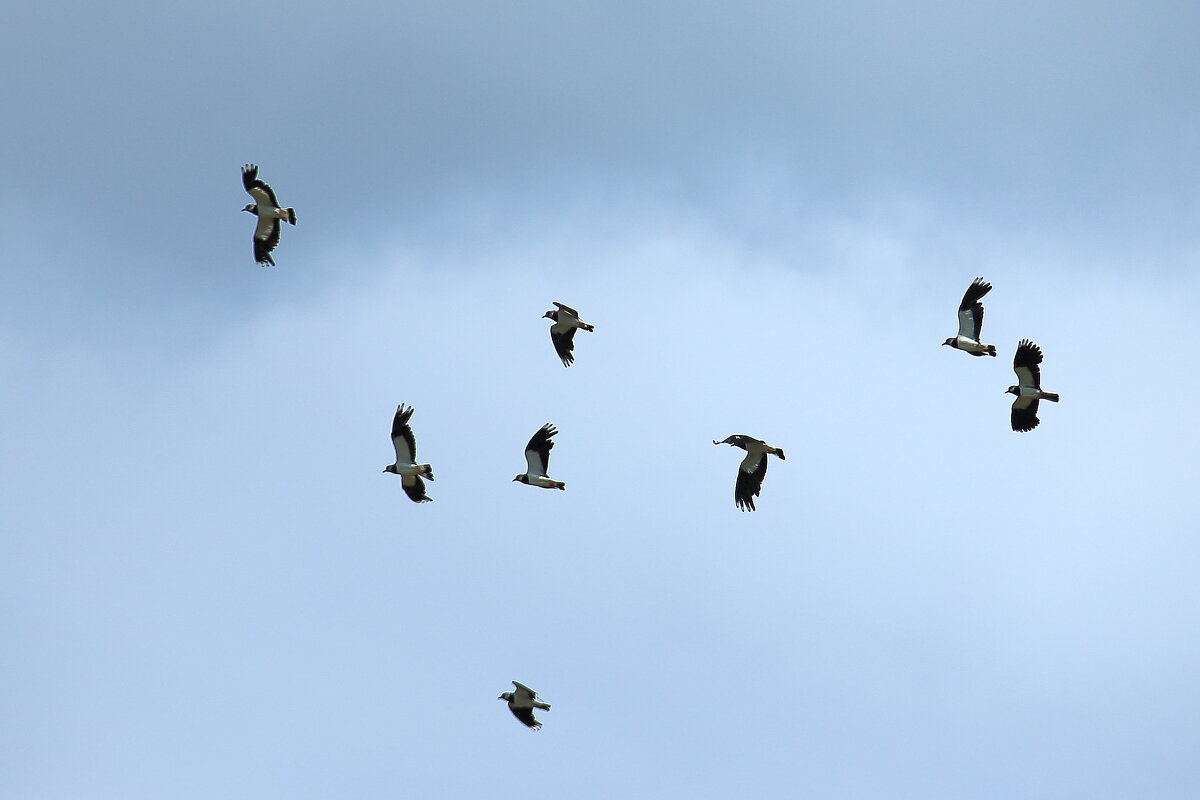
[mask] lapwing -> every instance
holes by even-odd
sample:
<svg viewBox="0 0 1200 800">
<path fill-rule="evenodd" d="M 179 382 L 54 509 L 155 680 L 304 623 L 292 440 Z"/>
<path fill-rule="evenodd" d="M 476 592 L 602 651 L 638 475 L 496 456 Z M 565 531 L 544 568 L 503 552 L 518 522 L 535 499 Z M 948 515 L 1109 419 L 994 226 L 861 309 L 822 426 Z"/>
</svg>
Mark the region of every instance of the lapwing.
<svg viewBox="0 0 1200 800">
<path fill-rule="evenodd" d="M 992 285 L 978 276 L 968 287 L 960 304 L 958 312 L 959 332 L 956 337 L 947 338 L 942 344 L 967 352 L 974 356 L 997 355 L 996 346 L 981 343 L 980 338 L 984 315 L 984 306 L 978 301 L 992 289 Z"/>
<path fill-rule="evenodd" d="M 543 488 L 565 490 L 565 483 L 549 478 L 547 473 L 550 450 L 554 447 L 555 442 L 550 438 L 557 434 L 556 428 L 548 422 L 533 434 L 526 447 L 524 453 L 527 463 L 527 473 L 517 475 L 512 481 Z"/>
<path fill-rule="evenodd" d="M 533 690 L 516 681 L 512 681 L 516 691 L 503 693 L 496 699 L 502 699 L 507 701 L 508 708 L 517 719 L 532 730 L 539 730 L 543 725 L 534 716 L 534 709 L 549 711 L 551 708 L 550 704 L 541 701 Z"/>
<path fill-rule="evenodd" d="M 594 332 L 594 325 L 582 322 L 576 310 L 560 303 L 553 302 L 557 309 L 548 311 L 542 317 L 552 319 L 553 323 L 550 329 L 550 336 L 555 349 L 562 362 L 564 367 L 569 367 L 573 362 L 574 335 L 577 329 L 582 329 L 589 332 Z"/>
<path fill-rule="evenodd" d="M 748 453 L 740 464 L 735 485 L 735 504 L 743 511 L 756 511 L 756 506 L 753 498 L 759 495 L 767 467 L 767 454 L 775 455 L 781 460 L 786 460 L 784 450 L 769 445 L 764 441 L 745 435 L 733 435 L 719 442 L 714 440 L 713 445 L 726 444 L 744 449 Z"/>
<path fill-rule="evenodd" d="M 1026 338 L 1019 342 L 1014 358 L 1013 367 L 1018 379 L 1018 384 L 1008 387 L 1006 393 L 1014 394 L 1017 398 L 1012 402 L 1011 417 L 1012 430 L 1016 432 L 1028 432 L 1037 427 L 1040 421 L 1037 416 L 1039 401 L 1043 399 L 1057 403 L 1060 399 L 1059 394 L 1043 391 L 1040 386 L 1040 365 L 1043 359 L 1043 354 L 1039 346 Z"/>
<path fill-rule="evenodd" d="M 416 448 L 415 439 L 409 421 L 415 409 L 399 404 L 394 417 L 391 435 L 396 457 L 396 462 L 385 467 L 382 472 L 400 475 L 403 490 L 411 500 L 418 503 L 431 502 L 432 498 L 427 496 L 423 478 L 434 479 L 431 464 L 416 464 Z"/>
<path fill-rule="evenodd" d="M 276 265 L 270 254 L 279 242 L 281 228 L 280 219 L 293 225 L 297 224 L 294 208 L 280 208 L 272 188 L 257 177 L 258 167 L 252 164 L 248 164 L 242 167 L 242 177 L 244 188 L 256 202 L 245 206 L 242 210 L 257 215 L 257 224 L 253 239 L 255 261 L 263 267 Z"/>
</svg>

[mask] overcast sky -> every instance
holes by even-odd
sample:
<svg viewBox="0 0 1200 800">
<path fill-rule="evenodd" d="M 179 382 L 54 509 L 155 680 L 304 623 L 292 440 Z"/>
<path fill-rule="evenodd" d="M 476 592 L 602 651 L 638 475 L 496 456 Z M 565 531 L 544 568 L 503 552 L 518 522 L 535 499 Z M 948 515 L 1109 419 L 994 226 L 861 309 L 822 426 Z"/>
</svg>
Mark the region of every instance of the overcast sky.
<svg viewBox="0 0 1200 800">
<path fill-rule="evenodd" d="M 1189 316 L 1200 281 L 1199 7 L 1191 3 L 653 2 L 451 3 L 21 5 L 10 10 L 0 49 L 6 161 L 0 186 L 0 402 L 8 454 L 0 464 L 0 797 L 9 798 L 747 798 L 1181 798 L 1200 792 L 1200 503 L 1195 488 L 1200 361 Z M 255 265 L 239 167 L 251 161 L 296 215 L 267 270 Z M 1028 435 L 1008 430 L 1012 350 L 1026 336 L 1044 348 L 1043 386 L 1063 395 Z M 430 504 L 412 505 L 389 474 L 391 417 L 398 403 L 412 404 L 420 457 L 435 468 Z M 738 432 L 766 439 L 789 455 L 770 464 L 756 514 L 739 513 L 731 495 L 741 451 L 710 443 Z M 937 345 L 956 331 L 955 308 L 975 275 L 992 281 L 983 335 L 1002 355 L 979 360 Z M 565 493 L 513 484 L 527 439 L 545 421 L 560 428 L 550 468 Z M 540 317 L 556 300 L 576 307 L 597 330 L 577 335 L 576 365 L 562 369 Z M 554 704 L 537 734 L 523 728 L 496 698 L 516 678 Z"/>
</svg>

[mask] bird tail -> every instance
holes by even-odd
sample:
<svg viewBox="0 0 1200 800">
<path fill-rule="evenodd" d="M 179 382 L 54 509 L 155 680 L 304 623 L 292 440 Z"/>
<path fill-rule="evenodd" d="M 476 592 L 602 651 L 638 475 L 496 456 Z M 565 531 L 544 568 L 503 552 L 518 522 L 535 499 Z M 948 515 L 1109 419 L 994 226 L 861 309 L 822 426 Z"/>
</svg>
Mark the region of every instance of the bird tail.
<svg viewBox="0 0 1200 800">
<path fill-rule="evenodd" d="M 775 455 L 781 460 L 786 460 L 786 458 L 783 450 L 779 448 L 775 448 L 771 451 Z"/>
<path fill-rule="evenodd" d="M 422 464 L 424 465 L 419 465 L 420 473 L 422 476 L 430 480 L 434 480 L 434 476 L 432 470 L 432 466 L 429 464 Z"/>
<path fill-rule="evenodd" d="M 594 332 L 594 325 L 580 322 L 580 327 L 584 330 L 588 332 Z"/>
<path fill-rule="evenodd" d="M 547 711 L 551 710 L 551 705 L 547 703 L 535 701 L 533 705 L 538 709 Z"/>
<path fill-rule="evenodd" d="M 560 490 L 565 490 L 565 483 L 563 482 L 556 482 L 554 488 L 556 488 Z"/>
<path fill-rule="evenodd" d="M 995 345 L 987 345 L 988 355 L 995 357 L 997 356 L 997 351 Z"/>
<path fill-rule="evenodd" d="M 284 209 L 287 215 L 286 219 L 290 224 L 295 225 L 296 223 L 296 216 L 294 208 L 288 208 Z"/>
<path fill-rule="evenodd" d="M 1041 398 L 1055 403 L 1059 402 L 1060 397 L 1058 393 L 1050 393 L 1046 392 L 1041 394 Z"/>
<path fill-rule="evenodd" d="M 267 253 L 260 262 L 259 261 L 260 266 L 266 267 L 267 266 L 276 266 L 275 262 L 274 262 L 272 257 Z"/>
</svg>

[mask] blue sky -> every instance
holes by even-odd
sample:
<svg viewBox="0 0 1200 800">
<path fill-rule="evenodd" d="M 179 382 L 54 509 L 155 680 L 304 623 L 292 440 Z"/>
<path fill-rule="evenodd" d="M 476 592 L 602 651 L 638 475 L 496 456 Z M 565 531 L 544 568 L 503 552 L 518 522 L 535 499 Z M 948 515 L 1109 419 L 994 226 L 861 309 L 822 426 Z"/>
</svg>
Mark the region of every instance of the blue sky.
<svg viewBox="0 0 1200 800">
<path fill-rule="evenodd" d="M 16 798 L 641 797 L 1185 797 L 1199 787 L 1198 505 L 1192 485 L 1199 377 L 1187 301 L 1199 287 L 1196 8 L 1180 3 L 639 4 L 120 4 L 17 8 L 0 55 L 7 108 L 0 344 L 0 411 L 8 421 L 0 510 L 0 796 Z M 254 264 L 238 168 L 252 161 L 297 215 L 266 270 Z M 1045 349 L 1044 384 L 1063 397 L 1026 436 L 1007 429 L 1012 350 L 1026 336 Z M 435 465 L 431 504 L 412 505 L 389 475 L 391 413 L 410 403 L 421 456 Z M 737 432 L 763 437 L 789 453 L 770 467 L 756 514 L 739 514 L 731 497 L 738 452 L 709 443 Z M 955 330 L 954 308 L 976 274 L 993 282 L 984 334 L 1002 357 L 975 360 L 937 345 Z M 530 433 L 547 420 L 561 429 L 550 472 L 569 489 L 546 493 L 511 483 Z M 561 368 L 540 317 L 554 299 L 576 306 L 597 332 L 578 336 L 575 366 Z M 554 704 L 536 735 L 521 727 L 495 698 L 517 678 Z"/>
</svg>

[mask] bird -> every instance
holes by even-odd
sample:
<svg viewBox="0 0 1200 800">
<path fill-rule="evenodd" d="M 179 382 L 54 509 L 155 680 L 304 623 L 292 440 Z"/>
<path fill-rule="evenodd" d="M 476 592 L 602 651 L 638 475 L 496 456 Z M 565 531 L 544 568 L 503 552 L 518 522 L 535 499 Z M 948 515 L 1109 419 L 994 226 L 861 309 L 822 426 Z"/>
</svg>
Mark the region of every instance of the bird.
<svg viewBox="0 0 1200 800">
<path fill-rule="evenodd" d="M 257 224 L 253 239 L 255 261 L 261 266 L 274 266 L 275 262 L 270 254 L 279 242 L 281 229 L 280 220 L 286 221 L 292 225 L 296 225 L 296 216 L 294 208 L 280 208 L 272 188 L 257 177 L 258 167 L 252 163 L 242 166 L 242 180 L 245 189 L 256 202 L 243 207 L 243 211 L 255 214 L 257 218 Z"/>
<path fill-rule="evenodd" d="M 502 699 L 507 701 L 508 708 L 517 719 L 532 730 L 538 730 L 542 727 L 542 723 L 536 720 L 533 713 L 534 709 L 549 711 L 551 708 L 550 704 L 540 701 L 535 691 L 514 680 L 512 682 L 516 690 L 515 692 L 504 692 L 496 699 Z"/>
<path fill-rule="evenodd" d="M 1018 379 L 1018 385 L 1009 386 L 1005 391 L 1016 396 L 1011 408 L 1011 427 L 1014 432 L 1028 432 L 1037 427 L 1040 421 L 1037 416 L 1039 401 L 1043 399 L 1057 403 L 1060 398 L 1058 393 L 1045 392 L 1041 388 L 1040 365 L 1043 359 L 1043 353 L 1039 346 L 1030 340 L 1024 338 L 1018 344 L 1014 357 L 1013 367 Z"/>
<path fill-rule="evenodd" d="M 941 344 L 967 352 L 974 356 L 997 356 L 996 345 L 982 344 L 980 337 L 984 314 L 984 306 L 978 301 L 992 289 L 992 285 L 978 276 L 968 287 L 960 304 L 958 312 L 959 330 L 957 337 L 949 337 Z"/>
<path fill-rule="evenodd" d="M 753 498 L 759 495 L 767 467 L 767 454 L 776 455 L 781 460 L 787 460 L 783 450 L 769 445 L 764 441 L 745 435 L 731 435 L 720 442 L 714 440 L 713 445 L 728 444 L 746 450 L 747 454 L 740 464 L 735 486 L 735 503 L 742 512 L 757 510 Z"/>
<path fill-rule="evenodd" d="M 547 474 L 549 454 L 555 443 L 551 438 L 559 432 L 548 422 L 540 428 L 533 435 L 526 446 L 524 453 L 527 463 L 527 473 L 517 475 L 512 481 L 543 488 L 565 490 L 565 483 L 549 478 Z"/>
<path fill-rule="evenodd" d="M 554 323 L 550 328 L 550 336 L 555 349 L 562 362 L 564 367 L 569 367 L 574 361 L 573 351 L 574 345 L 573 339 L 577 329 L 582 329 L 589 332 L 594 332 L 594 325 L 582 322 L 576 310 L 556 301 L 552 303 L 558 308 L 546 312 L 542 317 L 551 319 Z"/>
<path fill-rule="evenodd" d="M 400 475 L 403 490 L 411 500 L 417 503 L 431 502 L 433 498 L 427 497 L 425 484 L 422 478 L 434 479 L 431 464 L 416 464 L 416 443 L 409 421 L 415 409 L 399 404 L 394 417 L 391 435 L 396 457 L 395 463 L 386 466 L 382 472 Z"/>
</svg>

